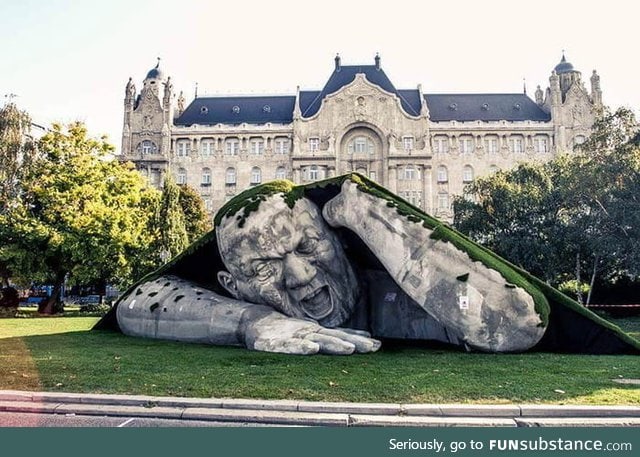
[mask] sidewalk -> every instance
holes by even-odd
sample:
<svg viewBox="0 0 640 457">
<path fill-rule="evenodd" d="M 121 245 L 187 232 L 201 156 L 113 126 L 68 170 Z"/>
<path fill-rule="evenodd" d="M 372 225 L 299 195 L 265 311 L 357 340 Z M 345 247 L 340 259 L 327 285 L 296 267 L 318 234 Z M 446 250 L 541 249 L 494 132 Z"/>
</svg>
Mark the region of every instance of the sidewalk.
<svg viewBox="0 0 640 457">
<path fill-rule="evenodd" d="M 441 426 L 538 427 L 613 426 L 640 426 L 640 406 L 605 406 L 511 405 L 423 404 L 339 403 L 286 400 L 214 399 L 117 395 L 9 391 L 0 391 L 0 411 L 103 416 L 153 417 L 169 419 L 263 423 L 283 425 L 351 427 L 374 426 L 436 427 Z"/>
</svg>

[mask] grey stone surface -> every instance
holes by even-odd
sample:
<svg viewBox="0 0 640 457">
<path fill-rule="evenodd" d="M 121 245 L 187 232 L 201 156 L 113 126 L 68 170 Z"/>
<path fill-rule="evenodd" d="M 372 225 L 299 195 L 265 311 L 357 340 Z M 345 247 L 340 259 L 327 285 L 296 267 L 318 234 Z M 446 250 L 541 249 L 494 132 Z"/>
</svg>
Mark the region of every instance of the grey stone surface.
<svg viewBox="0 0 640 457">
<path fill-rule="evenodd" d="M 41 402 L 21 401 L 0 401 L 0 411 L 14 411 L 35 412 L 39 412 L 54 413 L 56 409 L 61 404 L 57 403 L 45 403 Z"/>
<path fill-rule="evenodd" d="M 554 418 L 518 418 L 516 421 L 519 427 L 640 427 L 640 417 L 563 417 L 561 418 L 558 417 Z"/>
<path fill-rule="evenodd" d="M 183 419 L 201 419 L 220 421 L 248 421 L 260 423 L 268 423 L 292 425 L 310 425 L 341 426 L 345 427 L 349 425 L 349 415 L 345 414 L 335 414 L 307 413 L 287 411 L 245 410 L 240 410 L 197 408 L 186 408 L 182 416 Z"/>
<path fill-rule="evenodd" d="M 515 427 L 516 423 L 514 419 L 502 418 L 474 417 L 452 417 L 430 416 L 409 417 L 407 416 L 391 416 L 361 415 L 355 414 L 350 416 L 351 421 L 350 425 L 358 427 L 378 426 L 427 427 Z"/>
<path fill-rule="evenodd" d="M 547 417 L 640 417 L 640 407 L 636 406 L 601 406 L 579 405 L 521 405 L 521 417 L 538 417 L 542 416 Z"/>
<path fill-rule="evenodd" d="M 403 413 L 410 416 L 426 416 L 467 417 L 493 417 L 497 418 L 504 417 L 516 417 L 520 415 L 520 408 L 516 405 L 476 405 L 454 404 L 445 404 L 441 405 L 433 404 L 411 404 L 407 405 L 402 405 Z"/>
<path fill-rule="evenodd" d="M 298 410 L 304 412 L 339 413 L 377 414 L 392 415 L 396 415 L 401 414 L 403 410 L 400 404 L 370 403 L 350 403 L 346 402 L 342 403 L 330 402 L 305 402 L 301 401 L 298 406 Z"/>
<path fill-rule="evenodd" d="M 120 405 L 73 404 L 61 404 L 55 409 L 55 413 L 60 414 L 104 415 L 113 416 L 132 416 L 147 417 L 170 418 L 181 418 L 184 408 L 156 407 L 147 407 Z"/>
<path fill-rule="evenodd" d="M 298 401 L 282 400 L 263 400 L 241 399 L 223 399 L 221 402 L 221 407 L 225 409 L 240 409 L 263 410 L 288 411 L 298 411 Z"/>
</svg>

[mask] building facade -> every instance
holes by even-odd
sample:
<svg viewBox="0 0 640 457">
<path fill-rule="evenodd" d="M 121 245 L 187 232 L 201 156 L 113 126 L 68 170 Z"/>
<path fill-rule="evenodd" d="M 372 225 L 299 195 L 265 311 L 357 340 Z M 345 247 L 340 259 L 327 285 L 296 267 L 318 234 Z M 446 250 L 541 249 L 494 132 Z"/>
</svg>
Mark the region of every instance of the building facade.
<svg viewBox="0 0 640 457">
<path fill-rule="evenodd" d="M 588 91 L 578 71 L 564 57 L 551 73 L 546 91 L 538 87 L 533 101 L 527 94 L 424 94 L 420 85 L 413 89 L 397 89 L 384 73 L 377 54 L 372 65 L 342 65 L 340 57 L 336 55 L 334 70 L 324 87 L 316 91 L 297 91 L 295 95 L 267 96 L 196 96 L 187 107 L 182 91 L 176 99 L 171 79 L 157 66 L 148 73 L 139 94 L 130 78 L 126 88 L 121 159 L 131 162 L 157 186 L 161 185 L 163 173 L 172 173 L 177 183 L 189 185 L 199 191 L 207 208 L 212 214 L 234 195 L 251 186 L 275 179 L 289 179 L 296 183 L 304 183 L 353 171 L 364 174 L 429 213 L 450 220 L 452 197 L 463 194 L 465 186 L 476 178 L 527 161 L 546 161 L 584 141 L 603 102 L 599 77 L 594 69 Z"/>
</svg>

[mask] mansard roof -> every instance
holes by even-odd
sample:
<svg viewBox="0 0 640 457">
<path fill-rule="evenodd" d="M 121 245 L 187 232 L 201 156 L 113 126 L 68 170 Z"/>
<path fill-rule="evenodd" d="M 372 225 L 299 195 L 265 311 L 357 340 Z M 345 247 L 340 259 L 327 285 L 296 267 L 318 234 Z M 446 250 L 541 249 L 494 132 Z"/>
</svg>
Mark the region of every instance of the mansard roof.
<svg viewBox="0 0 640 457">
<path fill-rule="evenodd" d="M 196 98 L 174 122 L 175 125 L 187 126 L 194 124 L 204 125 L 249 123 L 254 124 L 279 123 L 287 124 L 292 122 L 295 100 L 295 96 L 280 95 L 276 96 L 237 96 L 203 97 Z"/>
<path fill-rule="evenodd" d="M 418 89 L 397 90 L 382 69 L 376 65 L 344 66 L 337 66 L 321 91 L 299 91 L 300 112 L 304 118 L 317 114 L 324 99 L 354 81 L 356 74 L 363 72 L 368 81 L 399 97 L 402 107 L 408 114 L 416 116 L 420 114 L 422 103 L 426 102 L 430 115 L 430 119 L 435 122 L 452 121 L 550 121 L 550 116 L 525 94 L 426 94 L 422 101 Z M 279 123 L 286 124 L 292 123 L 296 97 L 292 95 L 258 96 L 247 95 L 245 96 L 221 96 L 196 98 L 178 118 L 174 120 L 175 125 L 186 126 L 194 124 L 204 125 L 249 123 L 254 124 Z"/>
<path fill-rule="evenodd" d="M 315 115 L 319 110 L 323 99 L 327 96 L 338 91 L 355 80 L 356 74 L 363 73 L 368 81 L 378 86 L 385 91 L 396 95 L 400 98 L 403 109 L 409 114 L 415 116 L 419 115 L 421 106 L 419 98 L 413 100 L 414 104 L 405 99 L 401 93 L 410 91 L 398 91 L 381 68 L 375 65 L 354 65 L 350 66 L 337 66 L 322 90 L 312 102 L 307 106 L 301 106 L 302 117 L 309 117 Z"/>
<path fill-rule="evenodd" d="M 426 94 L 425 97 L 430 114 L 430 119 L 435 122 L 448 121 L 498 121 L 502 120 L 509 121 L 524 121 L 528 120 L 545 122 L 551 119 L 550 114 L 546 112 L 525 94 Z"/>
</svg>

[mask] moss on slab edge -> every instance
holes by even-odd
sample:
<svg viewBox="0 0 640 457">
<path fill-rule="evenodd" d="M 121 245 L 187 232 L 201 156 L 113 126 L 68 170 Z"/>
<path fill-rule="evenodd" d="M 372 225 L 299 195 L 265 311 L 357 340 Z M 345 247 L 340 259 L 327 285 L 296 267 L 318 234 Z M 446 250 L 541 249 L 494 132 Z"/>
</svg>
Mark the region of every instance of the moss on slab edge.
<svg viewBox="0 0 640 457">
<path fill-rule="evenodd" d="M 285 180 L 276 180 L 245 190 L 225 204 L 221 208 L 216 214 L 214 220 L 214 226 L 218 227 L 224 217 L 232 217 L 237 215 L 240 226 L 244 225 L 244 221 L 250 214 L 258 209 L 261 202 L 270 196 L 279 193 L 283 194 L 283 198 L 291 208 L 295 202 L 291 195 L 298 193 L 302 194 L 302 190 L 297 190 L 295 185 L 291 181 Z"/>
</svg>

